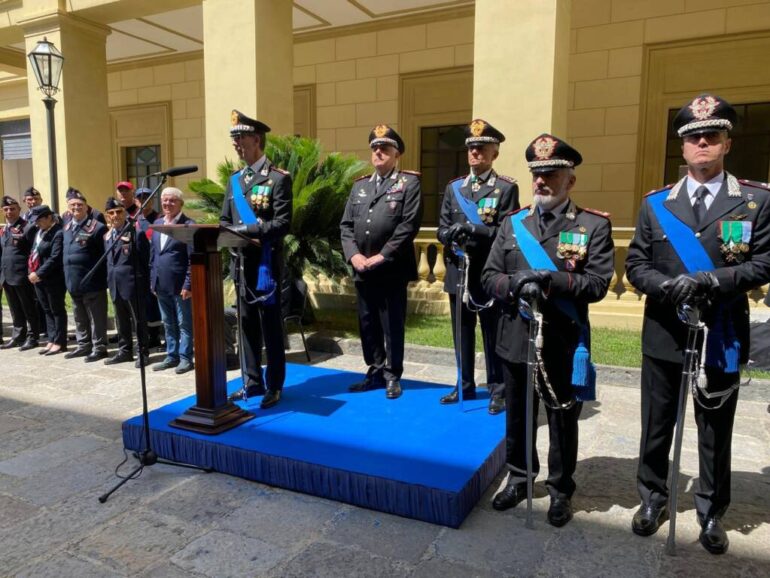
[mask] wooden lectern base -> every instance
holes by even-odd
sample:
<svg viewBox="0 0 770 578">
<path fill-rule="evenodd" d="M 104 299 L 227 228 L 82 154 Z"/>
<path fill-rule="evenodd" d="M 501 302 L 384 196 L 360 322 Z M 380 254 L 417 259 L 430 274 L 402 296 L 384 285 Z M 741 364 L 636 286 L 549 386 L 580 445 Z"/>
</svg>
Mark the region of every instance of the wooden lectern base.
<svg viewBox="0 0 770 578">
<path fill-rule="evenodd" d="M 226 431 L 254 418 L 255 414 L 246 411 L 229 401 L 227 404 L 214 410 L 204 408 L 197 406 L 192 406 L 181 415 L 168 424 L 173 427 L 203 434 L 213 435 Z"/>
</svg>

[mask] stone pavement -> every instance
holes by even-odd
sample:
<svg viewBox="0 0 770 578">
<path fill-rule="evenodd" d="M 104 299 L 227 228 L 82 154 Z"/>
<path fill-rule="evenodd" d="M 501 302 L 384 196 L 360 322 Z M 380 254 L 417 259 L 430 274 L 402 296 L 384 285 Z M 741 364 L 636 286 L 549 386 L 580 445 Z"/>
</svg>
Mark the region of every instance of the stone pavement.
<svg viewBox="0 0 770 578">
<path fill-rule="evenodd" d="M 502 514 L 493 510 L 489 502 L 503 479 L 501 474 L 458 531 L 388 515 L 226 476 L 157 465 L 147 469 L 139 480 L 129 482 L 102 505 L 96 498 L 115 483 L 114 469 L 123 458 L 120 423 L 141 410 L 139 374 L 132 366 L 109 367 L 15 351 L 0 351 L 0 532 L 0 576 L 155 576 L 382 577 L 623 576 L 769 576 L 770 564 L 770 416 L 767 412 L 767 388 L 750 385 L 740 401 L 733 443 L 733 503 L 725 519 L 731 543 L 728 554 L 715 558 L 700 548 L 692 497 L 698 467 L 691 399 L 684 441 L 678 532 L 679 556 L 665 556 L 666 524 L 654 538 L 638 538 L 629 531 L 636 504 L 635 470 L 639 431 L 638 389 L 610 382 L 599 385 L 599 400 L 583 408 L 574 521 L 558 530 L 544 521 L 548 503 L 541 475 L 536 490 L 534 531 L 524 528 L 524 505 Z M 193 376 L 147 372 L 151 409 L 193 392 Z M 453 382 L 454 368 L 426 363 L 408 363 L 405 377 L 443 383 Z M 362 371 L 360 356 L 316 354 L 313 361 L 327 367 Z M 547 433 L 541 426 L 538 444 L 544 462 Z M 302 363 L 304 353 L 292 353 L 289 360 Z M 126 474 L 134 460 L 120 470 Z"/>
</svg>

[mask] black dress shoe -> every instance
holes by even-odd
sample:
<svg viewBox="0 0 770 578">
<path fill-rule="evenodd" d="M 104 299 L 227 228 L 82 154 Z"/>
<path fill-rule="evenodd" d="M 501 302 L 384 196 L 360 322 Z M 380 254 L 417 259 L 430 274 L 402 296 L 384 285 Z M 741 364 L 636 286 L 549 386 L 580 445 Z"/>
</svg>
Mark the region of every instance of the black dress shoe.
<svg viewBox="0 0 770 578">
<path fill-rule="evenodd" d="M 548 522 L 555 527 L 561 527 L 568 523 L 572 518 L 573 516 L 570 499 L 565 497 L 552 497 L 550 506 L 547 515 Z"/>
<path fill-rule="evenodd" d="M 33 340 L 27 339 L 19 348 L 20 351 L 25 351 L 37 348 L 39 347 L 39 343 L 37 340 Z"/>
<path fill-rule="evenodd" d="M 401 396 L 402 392 L 401 386 L 399 380 L 389 380 L 386 384 L 386 399 L 395 399 Z"/>
<path fill-rule="evenodd" d="M 64 359 L 70 359 L 89 356 L 91 353 L 91 349 L 87 348 L 77 348 L 72 351 L 65 354 Z"/>
<path fill-rule="evenodd" d="M 715 518 L 706 518 L 702 524 L 699 539 L 700 543 L 709 553 L 718 555 L 723 554 L 727 551 L 729 544 L 729 540 L 725 531 L 719 519 Z"/>
<path fill-rule="evenodd" d="M 668 511 L 666 505 L 660 505 L 646 504 L 642 503 L 640 507 L 634 515 L 632 522 L 632 529 L 634 533 L 640 536 L 649 536 L 655 534 L 658 530 L 661 524 L 668 519 Z"/>
<path fill-rule="evenodd" d="M 244 401 L 250 398 L 265 395 L 266 391 L 264 384 L 251 381 L 249 381 L 246 386 L 239 389 L 232 393 L 228 397 L 228 401 L 234 402 L 235 401 Z"/>
<path fill-rule="evenodd" d="M 68 350 L 67 349 L 63 347 L 59 349 L 54 349 L 48 350 L 43 354 L 46 356 L 51 356 L 60 354 L 64 353 Z"/>
<path fill-rule="evenodd" d="M 110 358 L 105 360 L 104 365 L 110 365 L 124 363 L 128 362 L 133 361 L 133 355 L 130 353 L 117 353 L 116 355 Z"/>
<path fill-rule="evenodd" d="M 4 344 L 0 346 L 0 349 L 10 349 L 21 346 L 24 342 L 23 340 L 19 339 L 11 339 L 11 340 Z"/>
<path fill-rule="evenodd" d="M 459 402 L 459 396 L 457 387 L 455 387 L 452 392 L 440 398 L 440 404 L 445 405 L 457 403 Z M 469 390 L 463 390 L 463 400 L 476 400 L 476 391 L 468 389 Z"/>
<path fill-rule="evenodd" d="M 168 369 L 177 367 L 181 360 L 167 357 L 163 361 L 152 366 L 152 371 L 162 371 Z"/>
<path fill-rule="evenodd" d="M 260 409 L 268 409 L 276 405 L 280 400 L 282 391 L 278 390 L 268 389 L 264 395 L 260 404 Z"/>
<path fill-rule="evenodd" d="M 143 364 L 145 368 L 149 366 L 149 356 L 146 352 L 142 357 L 144 359 L 137 358 L 135 365 L 136 368 L 140 368 Z"/>
<path fill-rule="evenodd" d="M 516 483 L 509 481 L 504 489 L 495 496 L 492 503 L 493 509 L 500 511 L 504 511 L 514 507 L 519 503 L 526 498 L 527 490 L 526 483 Z"/>
<path fill-rule="evenodd" d="M 506 408 L 505 403 L 505 399 L 500 396 L 491 396 L 488 407 L 488 413 L 492 415 L 496 415 L 503 412 Z"/>
<path fill-rule="evenodd" d="M 91 363 L 108 357 L 108 353 L 105 351 L 95 351 L 87 354 L 84 361 L 87 363 Z"/>
<path fill-rule="evenodd" d="M 194 370 L 194 363 L 188 360 L 182 359 L 178 365 L 175 370 L 175 374 L 180 375 L 188 372 Z"/>
</svg>

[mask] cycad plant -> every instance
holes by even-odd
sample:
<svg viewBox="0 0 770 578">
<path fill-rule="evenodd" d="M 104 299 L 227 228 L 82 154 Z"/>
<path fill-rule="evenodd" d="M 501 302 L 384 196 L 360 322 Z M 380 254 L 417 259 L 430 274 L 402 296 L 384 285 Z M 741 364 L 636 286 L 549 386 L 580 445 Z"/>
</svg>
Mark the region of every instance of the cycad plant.
<svg viewBox="0 0 770 578">
<path fill-rule="evenodd" d="M 320 272 L 331 278 L 349 274 L 341 249 L 339 224 L 350 189 L 355 178 L 363 172 L 367 164 L 352 156 L 332 153 L 325 157 L 319 141 L 303 137 L 270 135 L 268 139 L 266 154 L 275 165 L 289 172 L 293 180 L 293 212 L 290 232 L 285 239 L 284 257 L 286 268 L 293 279 L 300 279 L 304 273 L 316 277 Z M 188 206 L 205 214 L 199 222 L 218 222 L 224 197 L 224 191 L 229 175 L 240 166 L 227 159 L 217 167 L 217 182 L 206 179 L 190 182 L 188 188 L 198 196 L 197 200 L 189 202 Z"/>
</svg>

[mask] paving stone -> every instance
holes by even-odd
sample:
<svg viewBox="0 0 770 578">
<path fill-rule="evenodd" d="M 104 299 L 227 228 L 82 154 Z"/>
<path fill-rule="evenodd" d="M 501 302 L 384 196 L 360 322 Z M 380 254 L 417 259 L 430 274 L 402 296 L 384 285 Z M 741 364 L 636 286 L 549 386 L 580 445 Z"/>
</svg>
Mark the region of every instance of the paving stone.
<svg viewBox="0 0 770 578">
<path fill-rule="evenodd" d="M 42 447 L 24 452 L 17 456 L 0 462 L 0 472 L 14 476 L 24 478 L 64 463 L 79 456 L 104 446 L 105 440 L 91 436 L 75 436 L 52 442 Z"/>
<path fill-rule="evenodd" d="M 409 576 L 413 572 L 413 567 L 385 558 L 374 556 L 361 550 L 320 542 L 316 542 L 305 549 L 288 563 L 279 566 L 271 572 L 270 576 L 285 578 L 396 578 Z"/>
<path fill-rule="evenodd" d="M 183 569 L 168 561 L 165 561 L 139 574 L 143 578 L 200 578 L 204 576 L 203 574 Z"/>
<path fill-rule="evenodd" d="M 183 569 L 193 571 L 214 578 L 222 578 L 263 575 L 289 556 L 289 551 L 259 540 L 228 532 L 216 530 L 204 535 L 193 541 L 171 558 L 171 562 Z"/>
<path fill-rule="evenodd" d="M 325 533 L 325 538 L 344 545 L 356 545 L 376 555 L 405 560 L 416 564 L 441 531 L 439 526 L 386 514 L 357 508 L 349 508 L 339 513 L 334 519 L 329 530 Z"/>
<path fill-rule="evenodd" d="M 473 567 L 459 562 L 442 559 L 433 558 L 422 562 L 416 567 L 413 574 L 414 578 L 503 578 L 507 576 L 512 576 L 513 574 L 500 573 L 490 569 Z"/>
<path fill-rule="evenodd" d="M 113 577 L 117 575 L 115 570 L 100 565 L 92 561 L 84 560 L 78 558 L 66 552 L 58 552 L 48 559 L 18 573 L 15 578 L 59 578 L 66 577 L 91 578 L 102 578 Z"/>
<path fill-rule="evenodd" d="M 34 516 L 40 509 L 36 506 L 16 498 L 9 496 L 0 494 L 0 531 L 7 529 L 21 522 Z"/>
</svg>

